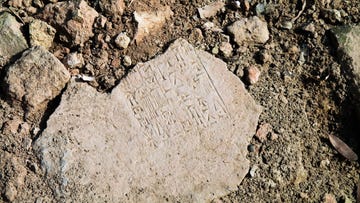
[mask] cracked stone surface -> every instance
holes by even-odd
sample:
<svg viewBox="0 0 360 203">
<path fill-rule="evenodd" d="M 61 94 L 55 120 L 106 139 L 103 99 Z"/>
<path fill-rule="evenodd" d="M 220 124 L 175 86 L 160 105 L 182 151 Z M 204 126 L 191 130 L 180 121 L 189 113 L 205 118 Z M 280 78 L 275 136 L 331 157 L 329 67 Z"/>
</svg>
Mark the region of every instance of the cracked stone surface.
<svg viewBox="0 0 360 203">
<path fill-rule="evenodd" d="M 205 202 L 226 194 L 236 189 L 248 171 L 250 163 L 246 158 L 248 144 L 255 131 L 261 109 L 248 93 L 239 79 L 228 71 L 224 62 L 205 52 L 194 49 L 187 41 L 180 39 L 172 44 L 165 53 L 148 62 L 138 65 L 113 90 L 110 94 L 100 93 L 85 83 L 71 81 L 63 95 L 59 106 L 47 122 L 47 127 L 33 146 L 41 161 L 41 167 L 46 172 L 49 183 L 57 197 L 57 201 L 92 202 L 176 202 Z"/>
</svg>

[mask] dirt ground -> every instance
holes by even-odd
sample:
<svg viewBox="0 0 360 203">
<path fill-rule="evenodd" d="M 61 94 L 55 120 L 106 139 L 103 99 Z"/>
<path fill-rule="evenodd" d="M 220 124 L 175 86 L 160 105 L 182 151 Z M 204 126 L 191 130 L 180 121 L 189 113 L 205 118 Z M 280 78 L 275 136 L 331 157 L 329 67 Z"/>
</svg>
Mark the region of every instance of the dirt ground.
<svg viewBox="0 0 360 203">
<path fill-rule="evenodd" d="M 224 60 L 230 70 L 245 82 L 244 69 L 250 66 L 257 66 L 261 71 L 260 81 L 253 85 L 247 85 L 249 92 L 263 108 L 259 124 L 268 123 L 272 126 L 272 134 L 279 137 L 261 142 L 255 137 L 251 140 L 248 157 L 251 162 L 251 168 L 257 168 L 254 177 L 248 175 L 238 187 L 238 191 L 229 191 L 229 195 L 219 198 L 224 202 L 322 202 L 326 193 L 333 194 L 338 202 L 356 202 L 356 191 L 360 178 L 359 162 L 351 162 L 342 157 L 331 145 L 328 138 L 329 134 L 337 135 L 348 144 L 359 155 L 360 149 L 358 122 L 355 113 L 354 99 L 351 90 L 347 64 L 338 59 L 336 49 L 329 30 L 333 26 L 360 24 L 360 0 L 325 0 L 319 1 L 307 0 L 305 8 L 290 30 L 282 28 L 282 22 L 295 18 L 301 10 L 304 2 L 299 0 L 275 0 L 269 1 L 251 0 L 247 10 L 242 0 L 239 8 L 230 0 L 226 2 L 226 6 L 216 16 L 206 19 L 199 18 L 197 8 L 209 4 L 211 0 L 160 0 L 156 1 L 130 0 L 125 2 L 127 6 L 122 17 L 108 15 L 102 12 L 97 1 L 88 1 L 89 5 L 108 18 L 111 24 L 104 29 L 94 28 L 95 35 L 82 47 L 72 46 L 56 38 L 51 52 L 65 52 L 65 48 L 82 53 L 87 65 L 77 71 L 95 76 L 96 81 L 90 83 L 100 91 L 109 92 L 133 66 L 125 67 L 120 59 L 125 55 L 131 56 L 132 64 L 146 61 L 163 52 L 170 43 L 181 36 L 196 47 L 207 51 Z M 17 192 L 16 202 L 51 202 L 53 195 L 45 180 L 36 157 L 30 148 L 32 142 L 46 125 L 46 120 L 57 105 L 58 99 L 51 103 L 42 118 L 37 120 L 25 120 L 23 109 L 12 108 L 1 91 L 0 110 L 0 126 L 2 130 L 0 138 L 0 188 L 1 194 L 0 201 L 7 201 L 5 194 L 5 183 L 10 180 L 24 178 L 24 183 Z M 237 20 L 255 15 L 267 22 L 270 33 L 270 40 L 264 44 L 249 43 L 238 46 L 229 38 L 234 50 L 231 56 L 224 56 L 214 51 L 219 44 L 227 40 L 226 26 Z M 113 40 L 106 42 L 105 37 L 115 38 L 118 33 L 126 31 L 131 39 L 137 30 L 133 15 L 134 10 L 154 10 L 166 5 L 170 6 L 174 14 L 161 30 L 147 37 L 140 43 L 131 43 L 128 49 L 122 50 L 116 48 Z M 32 17 L 42 19 L 42 9 L 38 8 L 35 14 L 15 7 L 13 10 L 22 18 Z M 206 31 L 203 27 L 204 23 L 211 21 L 225 32 Z M 16 132 L 11 132 L 8 126 L 19 120 L 22 127 Z M 257 14 L 255 6 L 267 3 L 265 11 Z M 341 12 L 341 18 L 334 18 L 330 13 L 331 8 Z M 310 23 L 315 27 L 311 32 L 304 30 L 303 26 Z M 0 1 L 7 8 L 7 1 Z M 58 54 L 58 58 L 63 59 L 63 54 Z"/>
</svg>

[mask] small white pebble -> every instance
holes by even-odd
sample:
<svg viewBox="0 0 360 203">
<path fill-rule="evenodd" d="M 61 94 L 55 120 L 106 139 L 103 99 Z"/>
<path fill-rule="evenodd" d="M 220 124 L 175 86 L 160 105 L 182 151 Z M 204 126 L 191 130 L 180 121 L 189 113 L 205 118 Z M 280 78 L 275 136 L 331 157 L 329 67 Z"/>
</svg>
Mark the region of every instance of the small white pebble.
<svg viewBox="0 0 360 203">
<path fill-rule="evenodd" d="M 254 177 L 257 170 L 258 170 L 258 167 L 259 166 L 256 165 L 252 166 L 252 167 L 249 172 L 249 173 L 251 177 Z"/>
<path fill-rule="evenodd" d="M 126 55 L 125 55 L 123 59 L 123 65 L 126 66 L 130 66 L 132 63 L 131 57 Z"/>
<path fill-rule="evenodd" d="M 131 39 L 125 34 L 127 33 L 121 33 L 116 37 L 115 42 L 115 43 L 119 48 L 123 49 L 125 49 L 129 46 Z"/>
</svg>

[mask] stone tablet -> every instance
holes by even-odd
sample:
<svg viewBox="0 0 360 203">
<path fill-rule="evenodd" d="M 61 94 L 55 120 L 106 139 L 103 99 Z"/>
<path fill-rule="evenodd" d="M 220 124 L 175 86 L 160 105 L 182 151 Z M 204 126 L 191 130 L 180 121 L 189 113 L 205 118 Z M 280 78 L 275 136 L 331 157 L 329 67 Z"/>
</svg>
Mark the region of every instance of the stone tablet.
<svg viewBox="0 0 360 203">
<path fill-rule="evenodd" d="M 176 202 L 203 202 L 224 195 L 237 188 L 248 171 L 249 162 L 246 158 L 248 143 L 255 132 L 261 108 L 253 100 L 237 77 L 228 71 L 224 62 L 205 52 L 196 50 L 186 40 L 180 39 L 172 44 L 165 53 L 146 63 L 137 65 L 110 94 L 99 93 L 86 84 L 72 81 L 63 95 L 60 105 L 47 122 L 47 127 L 35 143 L 33 148 L 40 158 L 42 167 L 48 178 L 49 183 L 54 189 L 58 201 L 89 202 Z"/>
</svg>

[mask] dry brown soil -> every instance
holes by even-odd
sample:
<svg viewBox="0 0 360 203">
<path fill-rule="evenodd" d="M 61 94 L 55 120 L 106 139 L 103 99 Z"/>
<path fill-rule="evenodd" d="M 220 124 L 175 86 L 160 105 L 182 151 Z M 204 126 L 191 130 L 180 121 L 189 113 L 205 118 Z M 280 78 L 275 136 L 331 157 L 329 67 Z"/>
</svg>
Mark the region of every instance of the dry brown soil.
<svg viewBox="0 0 360 203">
<path fill-rule="evenodd" d="M 291 30 L 281 29 L 281 22 L 295 17 L 302 8 L 302 0 L 273 0 L 268 2 L 268 9 L 258 16 L 267 22 L 271 37 L 266 44 L 249 43 L 239 47 L 232 41 L 234 52 L 230 57 L 225 57 L 220 54 L 214 54 L 228 63 L 228 68 L 246 82 L 243 69 L 253 65 L 262 70 L 259 82 L 247 87 L 252 96 L 264 107 L 258 123 L 270 123 L 278 137 L 274 140 L 269 139 L 262 143 L 254 137 L 252 141 L 254 149 L 248 155 L 252 166 L 257 165 L 257 170 L 254 177 L 247 176 L 239 186 L 237 191 L 229 191 L 229 195 L 221 198 L 224 202 L 321 202 L 326 193 L 332 193 L 339 202 L 356 201 L 356 191 L 359 180 L 359 163 L 346 160 L 332 147 L 328 139 L 329 134 L 337 135 L 359 154 L 360 150 L 358 122 L 355 117 L 351 86 L 348 79 L 347 66 L 337 58 L 337 52 L 328 30 L 334 26 L 348 24 L 360 24 L 360 0 L 325 0 L 321 1 L 307 0 L 305 10 L 295 22 Z M 83 53 L 86 64 L 96 64 L 79 69 L 80 73 L 93 74 L 97 81 L 90 84 L 100 91 L 110 91 L 132 67 L 127 68 L 121 64 L 121 56 L 130 55 L 134 64 L 146 61 L 163 52 L 170 43 L 180 37 L 185 38 L 196 47 L 210 52 L 221 42 L 226 41 L 226 26 L 239 19 L 256 15 L 255 5 L 264 1 L 252 0 L 248 11 L 231 5 L 231 0 L 227 3 L 225 8 L 214 17 L 207 19 L 200 19 L 196 10 L 212 1 L 208 0 L 155 0 L 149 1 L 133 0 L 131 6 L 127 7 L 122 18 L 107 16 L 112 25 L 104 29 L 94 29 L 95 36 L 82 47 L 71 47 L 58 39 L 50 51 L 54 52 L 65 48 Z M 26 172 L 24 183 L 17 196 L 17 202 L 50 202 L 54 195 L 44 179 L 37 158 L 29 148 L 29 144 L 37 137 L 36 128 L 43 129 L 46 125 L 46 120 L 57 105 L 58 99 L 51 103 L 47 112 L 41 120 L 23 120 L 24 112 L 20 109 L 15 109 L 10 106 L 1 92 L 0 109 L 0 126 L 3 130 L 0 139 L 0 190 L 2 194 L 0 201 L 5 201 L 4 188 L 7 181 L 19 177 Z M 104 37 L 108 35 L 113 39 L 119 32 L 126 31 L 131 39 L 136 31 L 136 24 L 133 18 L 133 10 L 155 10 L 162 5 L 169 5 L 174 14 L 162 29 L 138 44 L 132 43 L 128 49 L 120 50 L 116 48 L 113 41 L 105 42 Z M 12 120 L 18 119 L 30 126 L 31 136 L 6 131 L 4 126 Z M 340 21 L 325 15 L 324 6 L 328 1 L 326 8 L 339 10 L 348 15 L 343 15 Z M 224 33 L 205 31 L 202 27 L 206 21 L 211 21 L 224 30 Z M 42 19 L 41 8 L 34 14 L 15 9 L 21 18 L 32 17 Z M 307 23 L 314 23 L 315 31 L 311 33 L 301 29 Z M 88 1 L 91 6 L 101 13 L 97 1 Z M 304 63 L 298 63 L 301 51 L 305 52 Z M 270 55 L 270 60 L 264 61 L 260 58 L 264 53 Z M 202 29 L 203 37 L 197 35 L 195 28 Z M 13 162 L 4 161 L 10 157 L 15 157 Z"/>
</svg>

